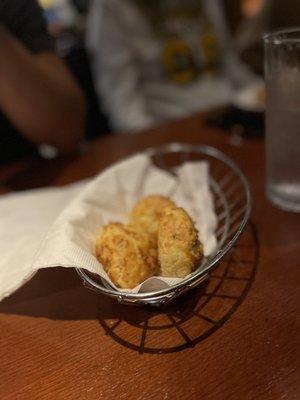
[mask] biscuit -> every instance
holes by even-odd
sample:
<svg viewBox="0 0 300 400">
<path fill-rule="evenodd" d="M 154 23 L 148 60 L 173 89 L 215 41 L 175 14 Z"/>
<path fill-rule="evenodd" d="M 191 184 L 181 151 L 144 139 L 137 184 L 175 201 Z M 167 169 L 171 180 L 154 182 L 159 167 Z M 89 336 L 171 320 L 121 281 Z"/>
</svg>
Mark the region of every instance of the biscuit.
<svg viewBox="0 0 300 400">
<path fill-rule="evenodd" d="M 134 227 L 124 225 L 120 223 L 110 223 L 104 227 L 102 235 L 97 239 L 96 246 L 96 256 L 103 266 L 108 275 L 115 285 L 121 288 L 133 288 L 141 283 L 148 278 L 154 275 L 158 271 L 157 252 L 157 244 L 149 234 L 138 231 Z"/>
<path fill-rule="evenodd" d="M 165 210 L 160 220 L 158 232 L 158 255 L 161 271 L 161 275 L 167 277 L 174 277 L 183 278 L 195 270 L 203 255 L 203 249 L 198 239 L 198 233 L 189 215 L 181 208 L 173 207 Z"/>
<path fill-rule="evenodd" d="M 130 215 L 130 223 L 138 228 L 147 232 L 152 235 L 157 239 L 157 235 L 158 231 L 159 221 L 165 209 L 175 206 L 174 202 L 168 198 L 163 196 L 154 195 L 150 195 L 140 200 L 135 206 L 132 211 Z"/>
</svg>

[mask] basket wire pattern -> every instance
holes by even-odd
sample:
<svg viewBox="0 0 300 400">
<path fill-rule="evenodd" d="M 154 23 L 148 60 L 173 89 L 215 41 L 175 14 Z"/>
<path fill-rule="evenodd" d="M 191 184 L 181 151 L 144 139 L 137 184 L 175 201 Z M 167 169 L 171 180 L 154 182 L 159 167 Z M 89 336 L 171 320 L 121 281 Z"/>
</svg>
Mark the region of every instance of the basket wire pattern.
<svg viewBox="0 0 300 400">
<path fill-rule="evenodd" d="M 201 264 L 193 274 L 181 282 L 169 288 L 154 292 L 140 293 L 124 293 L 116 290 L 94 275 L 83 269 L 77 269 L 77 272 L 82 279 L 85 286 L 91 289 L 117 299 L 120 303 L 135 305 L 147 305 L 160 306 L 166 304 L 180 295 L 195 287 L 208 278 L 209 274 L 218 263 L 234 245 L 247 224 L 251 210 L 251 193 L 247 179 L 235 163 L 227 156 L 215 148 L 208 146 L 179 143 L 172 143 L 156 148 L 150 148 L 144 151 L 152 160 L 155 165 L 171 173 L 176 177 L 176 167 L 188 161 L 199 161 L 204 160 L 209 163 L 210 173 L 210 186 L 214 201 L 214 206 L 218 221 L 216 230 L 217 244 L 217 249 L 214 254 L 203 259 Z"/>
</svg>

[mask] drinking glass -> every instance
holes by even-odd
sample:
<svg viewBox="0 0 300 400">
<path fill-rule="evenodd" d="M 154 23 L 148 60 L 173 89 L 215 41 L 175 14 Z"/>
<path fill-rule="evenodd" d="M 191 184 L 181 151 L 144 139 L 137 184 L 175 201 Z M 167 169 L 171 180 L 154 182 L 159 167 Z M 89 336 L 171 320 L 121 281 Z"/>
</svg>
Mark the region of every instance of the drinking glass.
<svg viewBox="0 0 300 400">
<path fill-rule="evenodd" d="M 276 205 L 285 210 L 300 212 L 300 28 L 267 34 L 264 38 L 265 52 L 266 107 L 266 140 L 267 196 Z"/>
</svg>

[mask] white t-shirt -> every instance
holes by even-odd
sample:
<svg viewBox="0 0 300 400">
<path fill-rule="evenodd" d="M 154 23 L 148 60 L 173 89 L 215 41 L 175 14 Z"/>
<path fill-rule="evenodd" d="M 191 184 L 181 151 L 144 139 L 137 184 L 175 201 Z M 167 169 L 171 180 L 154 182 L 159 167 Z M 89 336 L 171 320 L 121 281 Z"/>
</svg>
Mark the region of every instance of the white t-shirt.
<svg viewBox="0 0 300 400">
<path fill-rule="evenodd" d="M 114 129 L 118 131 L 134 131 L 149 127 L 163 121 L 183 117 L 203 109 L 229 103 L 234 89 L 248 84 L 255 76 L 241 63 L 231 47 L 231 41 L 224 22 L 222 10 L 218 0 L 185 0 L 182 6 L 182 0 L 156 0 L 162 9 L 156 14 L 147 13 L 147 7 L 139 6 L 140 0 L 95 0 L 91 8 L 89 19 L 87 41 L 97 93 Z"/>
</svg>

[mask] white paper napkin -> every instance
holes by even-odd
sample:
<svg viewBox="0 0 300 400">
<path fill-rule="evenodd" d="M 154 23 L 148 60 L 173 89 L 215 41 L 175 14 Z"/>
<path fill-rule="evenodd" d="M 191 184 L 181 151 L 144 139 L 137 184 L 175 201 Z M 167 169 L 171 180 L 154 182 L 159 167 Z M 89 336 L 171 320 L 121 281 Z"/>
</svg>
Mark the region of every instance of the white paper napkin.
<svg viewBox="0 0 300 400">
<path fill-rule="evenodd" d="M 55 219 L 72 198 L 78 194 L 87 183 L 83 182 L 61 188 L 50 188 L 33 190 L 0 196 L 0 300 L 12 293 L 16 290 L 32 277 L 35 272 L 32 267 L 32 263 L 42 239 Z"/>
<path fill-rule="evenodd" d="M 175 200 L 178 205 L 184 207 L 191 215 L 199 230 L 200 241 L 204 244 L 205 256 L 210 254 L 216 249 L 216 239 L 214 233 L 216 225 L 216 218 L 209 186 L 208 164 L 204 162 L 190 162 L 183 165 L 177 170 L 177 177 L 154 166 L 146 155 L 137 155 L 115 165 L 103 172 L 84 187 L 79 185 L 61 189 L 55 189 L 32 193 L 20 197 L 8 196 L 0 202 L 0 219 L 5 210 L 11 209 L 10 215 L 7 215 L 4 221 L 4 232 L 0 231 L 0 241 L 5 235 L 6 227 L 9 226 L 9 235 L 4 244 L 0 242 L 0 250 L 5 253 L 5 263 L 0 260 L 0 299 L 6 296 L 19 287 L 38 269 L 56 266 L 84 268 L 89 271 L 98 274 L 114 287 L 103 268 L 94 255 L 95 241 L 103 225 L 112 221 L 127 222 L 130 210 L 140 198 L 149 194 L 158 194 L 168 196 Z M 153 277 L 128 292 L 142 292 L 162 289 L 183 280 L 178 278 Z M 72 198 L 72 200 L 57 217 L 58 213 Z M 18 212 L 14 213 L 18 202 Z M 40 242 L 42 235 L 44 239 Z"/>
</svg>

